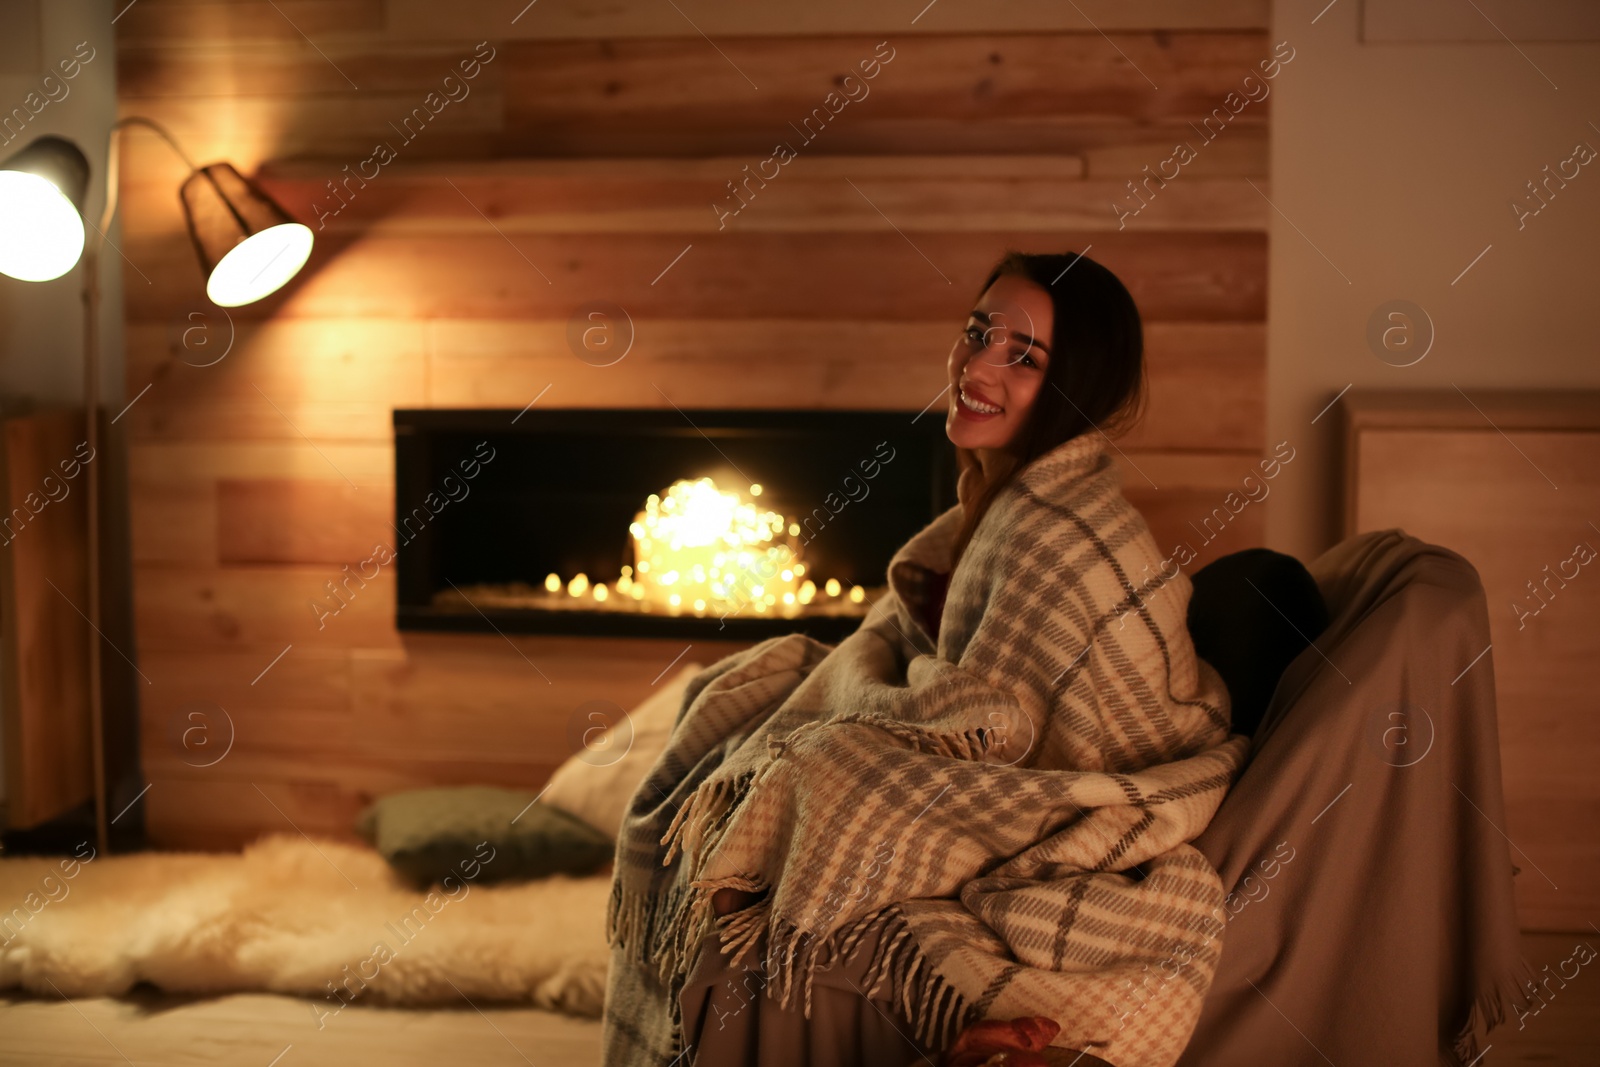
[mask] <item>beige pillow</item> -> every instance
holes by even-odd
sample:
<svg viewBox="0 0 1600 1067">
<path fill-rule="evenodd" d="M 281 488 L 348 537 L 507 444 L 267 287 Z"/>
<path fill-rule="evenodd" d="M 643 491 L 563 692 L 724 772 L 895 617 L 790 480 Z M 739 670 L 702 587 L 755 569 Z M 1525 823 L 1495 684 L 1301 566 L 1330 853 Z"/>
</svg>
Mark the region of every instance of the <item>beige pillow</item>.
<svg viewBox="0 0 1600 1067">
<path fill-rule="evenodd" d="M 705 666 L 698 663 L 687 663 L 673 678 L 657 683 L 651 695 L 627 714 L 627 725 L 615 724 L 556 769 L 540 798 L 541 802 L 569 813 L 615 839 L 628 803 L 664 749 L 681 707 L 687 685 Z M 613 744 L 625 749 L 619 759 L 609 750 Z"/>
</svg>

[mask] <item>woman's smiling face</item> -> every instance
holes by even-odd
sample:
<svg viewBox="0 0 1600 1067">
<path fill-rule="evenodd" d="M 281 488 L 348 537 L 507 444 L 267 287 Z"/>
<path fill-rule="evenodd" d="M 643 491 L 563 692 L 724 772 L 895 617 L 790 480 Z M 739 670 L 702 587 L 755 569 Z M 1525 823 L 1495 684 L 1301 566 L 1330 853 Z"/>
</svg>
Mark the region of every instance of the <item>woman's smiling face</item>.
<svg viewBox="0 0 1600 1067">
<path fill-rule="evenodd" d="M 1047 292 L 1036 283 L 1021 275 L 1005 274 L 996 279 L 979 300 L 950 353 L 947 370 L 951 390 L 946 425 L 947 436 L 958 448 L 1004 450 L 1016 439 L 1045 380 L 1045 369 L 1054 355 L 1049 348 L 1053 334 L 1053 304 Z"/>
</svg>

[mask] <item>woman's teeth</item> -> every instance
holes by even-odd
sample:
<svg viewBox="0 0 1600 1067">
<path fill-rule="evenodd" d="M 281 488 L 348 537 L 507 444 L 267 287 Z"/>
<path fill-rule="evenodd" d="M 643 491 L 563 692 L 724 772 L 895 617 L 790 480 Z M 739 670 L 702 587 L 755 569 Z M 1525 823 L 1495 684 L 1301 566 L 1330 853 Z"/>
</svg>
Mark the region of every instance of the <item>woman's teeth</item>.
<svg viewBox="0 0 1600 1067">
<path fill-rule="evenodd" d="M 982 403 L 973 398 L 963 390 L 958 390 L 961 402 L 972 411 L 983 414 L 999 414 L 1003 408 Z"/>
</svg>

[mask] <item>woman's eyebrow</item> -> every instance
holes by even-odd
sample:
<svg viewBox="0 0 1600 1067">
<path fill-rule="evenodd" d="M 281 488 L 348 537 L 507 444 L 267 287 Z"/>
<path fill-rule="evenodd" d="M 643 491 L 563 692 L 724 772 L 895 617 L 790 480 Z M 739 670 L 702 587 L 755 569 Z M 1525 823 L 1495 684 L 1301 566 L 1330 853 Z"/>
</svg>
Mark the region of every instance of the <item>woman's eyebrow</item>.
<svg viewBox="0 0 1600 1067">
<path fill-rule="evenodd" d="M 1038 348 L 1042 352 L 1049 356 L 1050 351 L 1047 345 L 1024 333 L 1013 329 L 1011 333 L 1012 336 L 1023 341 L 1029 346 Z M 970 313 L 970 317 L 975 318 L 986 325 L 990 324 L 991 318 L 990 314 L 979 310 L 974 310 Z"/>
</svg>

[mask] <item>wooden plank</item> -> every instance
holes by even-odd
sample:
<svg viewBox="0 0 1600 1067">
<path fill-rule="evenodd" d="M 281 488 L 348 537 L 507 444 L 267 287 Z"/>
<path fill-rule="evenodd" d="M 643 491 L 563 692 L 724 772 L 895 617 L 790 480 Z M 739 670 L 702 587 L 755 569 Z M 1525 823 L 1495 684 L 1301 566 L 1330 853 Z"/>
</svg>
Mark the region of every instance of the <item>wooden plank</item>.
<svg viewBox="0 0 1600 1067">
<path fill-rule="evenodd" d="M 310 401 L 358 400 L 377 406 L 412 406 L 421 396 L 426 329 L 411 319 L 322 319 L 315 322 L 234 320 L 227 310 L 211 306 L 207 320 L 184 313 L 169 322 L 137 320 L 127 325 L 127 378 L 134 391 L 153 381 L 156 388 L 125 415 L 130 419 L 141 404 L 158 394 L 176 401 L 195 403 L 208 396 L 249 392 L 266 407 L 270 402 L 293 406 Z"/>
<path fill-rule="evenodd" d="M 393 547 L 395 536 L 390 526 L 394 510 L 393 494 L 370 488 L 358 491 L 346 482 L 279 479 L 227 480 L 218 482 L 218 526 L 219 562 L 224 565 L 271 563 L 326 563 L 356 567 L 373 555 L 376 543 Z"/>
<path fill-rule="evenodd" d="M 476 39 L 442 36 L 411 42 L 385 41 L 369 33 L 342 40 L 331 39 L 317 51 L 308 47 L 304 38 L 241 41 L 212 35 L 202 42 L 170 41 L 132 43 L 119 47 L 116 57 L 118 92 L 122 97 L 148 99 L 167 97 L 279 97 L 287 104 L 300 97 L 336 96 L 353 92 L 351 82 L 361 87 L 359 92 L 403 96 L 419 104 L 427 93 L 436 92 L 455 106 L 479 92 L 498 93 L 503 80 L 493 45 L 479 50 Z"/>
<path fill-rule="evenodd" d="M 29 827 L 55 817 L 95 795 L 88 659 L 87 479 L 82 460 L 105 464 L 104 455 L 93 455 L 84 445 L 84 413 L 68 409 L 8 418 L 0 427 L 5 452 L 0 468 L 0 666 L 4 693 L 5 821 L 11 827 Z"/>
<path fill-rule="evenodd" d="M 1232 509 L 1223 503 L 1225 496 L 1218 491 L 1172 490 L 1156 492 L 1135 483 L 1124 487 L 1128 499 L 1145 517 L 1164 559 L 1185 559 L 1191 552 L 1194 558 L 1180 568 L 1191 577 L 1200 569 L 1221 556 L 1264 544 L 1269 494 L 1258 503 L 1241 494 L 1234 498 Z"/>
<path fill-rule="evenodd" d="M 450 36 L 556 39 L 683 37 L 697 29 L 710 36 L 890 33 L 897 39 L 908 34 L 1071 31 L 1095 27 L 1105 31 L 1267 29 L 1271 12 L 1266 0 L 1087 0 L 1065 6 L 1045 0 L 1021 0 L 997 7 L 935 6 L 914 17 L 901 10 L 837 0 L 780 8 L 754 6 L 734 0 L 704 0 L 691 8 L 692 27 L 683 13 L 642 0 L 587 0 L 535 7 L 522 0 L 492 0 L 452 9 L 424 0 L 387 0 L 389 34 L 404 39 L 433 39 Z"/>
<path fill-rule="evenodd" d="M 414 118 L 409 141 L 396 128 L 421 105 L 425 94 L 352 92 L 291 99 L 277 96 L 188 97 L 118 97 L 118 116 L 143 115 L 163 123 L 200 164 L 227 159 L 244 173 L 253 173 L 265 160 L 304 156 L 340 156 L 353 166 L 371 154 L 378 141 L 390 141 L 403 158 L 453 158 L 490 155 L 501 141 L 503 103 L 497 94 L 482 90 L 446 107 L 422 127 Z M 140 176 L 175 175 L 171 185 L 175 192 L 185 173 L 168 148 L 151 136 L 135 132 L 125 137 L 127 173 Z M 145 160 L 158 160 L 163 170 L 144 169 Z"/>
<path fill-rule="evenodd" d="M 287 771 L 294 777 L 251 781 L 166 776 L 151 779 L 149 792 L 143 798 L 147 836 L 152 847 L 166 849 L 233 850 L 267 832 L 296 832 L 356 842 L 355 821 L 367 800 L 338 775 L 338 767 L 320 773 Z"/>
<path fill-rule="evenodd" d="M 218 560 L 216 495 L 214 482 L 201 481 L 184 484 L 141 484 L 134 490 L 130 508 L 130 531 L 132 559 L 137 563 L 190 563 L 213 566 Z M 131 447 L 136 453 L 141 446 L 135 444 Z"/>
<path fill-rule="evenodd" d="M 209 780 L 234 781 L 290 776 L 308 767 L 338 761 L 343 754 L 360 750 L 360 741 L 350 714 L 292 708 L 241 708 L 213 698 L 177 703 L 163 701 L 141 711 L 140 762 L 144 775 L 152 780 L 196 774 Z"/>
<path fill-rule="evenodd" d="M 271 317 L 560 318 L 593 299 L 610 299 L 637 317 L 740 318 L 811 318 L 823 307 L 832 318 L 903 321 L 962 317 L 974 286 L 1008 246 L 1033 251 L 1059 251 L 1094 246 L 1093 258 L 1118 274 L 1134 296 L 1145 320 L 1254 321 L 1265 319 L 1266 239 L 1263 233 L 1061 233 L 917 234 L 913 240 L 895 232 L 819 234 L 727 233 L 708 239 L 691 234 L 501 235 L 485 223 L 483 235 L 344 238 L 329 236 L 319 241 L 306 270 L 278 294 L 234 312 L 235 322 Z M 125 249 L 154 283 L 129 310 L 130 320 L 168 322 L 193 304 L 192 286 L 166 280 L 192 271 L 193 252 L 183 235 L 175 233 Z"/>
<path fill-rule="evenodd" d="M 409 759 L 427 755 L 467 760 L 495 752 L 513 752 L 554 769 L 575 751 L 569 736 L 576 715 L 581 720 L 585 705 L 596 702 L 619 714 L 638 704 L 650 682 L 686 644 L 664 640 L 646 654 L 623 657 L 605 656 L 605 645 L 576 648 L 558 657 L 523 639 L 487 641 L 470 640 L 450 642 L 448 652 L 422 650 L 409 643 L 403 652 L 357 652 L 353 660 L 356 710 L 365 751 Z"/>
<path fill-rule="evenodd" d="M 370 37 L 384 30 L 384 0 L 140 0 L 127 6 L 116 19 L 115 30 L 118 47 L 182 42 L 201 46 L 220 41 L 250 41 L 303 42 L 310 51 L 312 38 L 319 45 L 338 37 Z"/>
<path fill-rule="evenodd" d="M 577 359 L 568 344 L 565 320 L 399 322 L 364 320 L 292 320 L 239 324 L 235 351 L 213 367 L 195 368 L 179 357 L 200 358 L 182 347 L 178 329 L 140 323 L 128 327 L 128 392 L 137 393 L 150 380 L 156 384 L 125 417 L 135 441 L 234 440 L 391 441 L 391 407 L 494 406 L 552 387 L 548 402 L 557 406 L 664 406 L 669 398 L 694 397 L 697 406 L 923 409 L 944 386 L 944 359 L 956 327 L 949 323 L 892 323 L 802 320 L 671 321 L 637 321 L 635 345 L 615 368 L 594 367 Z M 1146 335 L 1150 398 L 1149 414 L 1127 441 L 1140 448 L 1255 448 L 1264 419 L 1264 332 L 1259 323 L 1151 323 Z M 211 555 L 191 522 L 182 532 Z M 176 546 L 142 541 L 156 556 Z M 749 375 L 754 351 L 768 371 Z M 197 508 L 200 503 L 170 501 L 170 506 Z M 839 337 L 850 336 L 854 344 L 841 350 Z"/>
<path fill-rule="evenodd" d="M 302 478 L 318 480 L 341 476 L 359 487 L 393 491 L 393 444 L 340 445 L 328 444 L 317 446 L 299 439 L 294 442 L 250 443 L 163 441 L 144 442 L 129 450 L 130 482 L 135 501 L 148 485 L 183 488 L 227 478 Z"/>
<path fill-rule="evenodd" d="M 1160 140 L 1223 107 L 1218 120 L 1233 128 L 1263 127 L 1269 117 L 1270 96 L 1230 114 L 1223 103 L 1273 52 L 1260 33 L 1126 34 L 1111 40 L 1092 32 L 1021 36 L 975 34 L 909 37 L 879 49 L 879 38 L 838 36 L 813 39 L 738 38 L 719 43 L 729 62 L 708 63 L 703 39 L 506 43 L 506 142 L 534 155 L 769 155 L 780 140 L 796 151 L 838 154 L 905 152 L 910 137 L 955 153 L 996 151 L 1007 137 L 1031 151 L 1064 152 L 1132 140 Z M 853 70 L 859 80 L 841 86 L 840 80 Z M 876 69 L 858 65 L 885 56 Z M 758 89 L 744 72 L 759 72 Z M 862 69 L 876 76 L 860 82 Z"/>
<path fill-rule="evenodd" d="M 180 708 L 189 704 L 216 702 L 234 713 L 243 711 L 285 713 L 286 708 L 330 717 L 351 711 L 351 651 L 308 644 L 295 649 L 275 663 L 270 662 L 280 649 L 268 648 L 239 651 L 209 649 L 155 650 L 141 651 L 141 668 L 150 680 L 148 707 Z"/>
<path fill-rule="evenodd" d="M 924 409 L 946 385 L 945 359 L 957 327 L 949 323 L 903 323 L 763 320 L 721 322 L 637 321 L 634 346 L 615 367 L 593 367 L 577 359 L 567 347 L 565 322 L 439 321 L 428 402 L 432 406 L 493 406 L 519 396 L 531 398 L 550 386 L 545 402 L 557 406 L 660 406 L 692 396 L 696 406 Z M 1265 413 L 1263 326 L 1245 323 L 1151 323 L 1146 331 L 1149 395 L 1146 417 L 1124 440 L 1128 448 L 1180 450 L 1244 450 L 1261 448 Z M 752 353 L 758 353 L 763 373 L 751 374 Z M 842 335 L 853 341 L 841 350 L 837 341 Z"/>
<path fill-rule="evenodd" d="M 391 408 L 418 406 L 424 399 L 425 330 L 415 322 L 375 320 L 322 320 L 315 323 L 237 321 L 213 306 L 209 319 L 194 318 L 200 312 L 187 312 L 165 323 L 128 324 L 126 378 L 129 396 L 151 387 L 123 417 L 131 439 L 142 440 L 203 437 L 306 439 L 317 441 L 387 441 L 392 438 Z"/>
<path fill-rule="evenodd" d="M 348 578 L 341 568 L 329 564 L 288 566 L 214 567 L 141 564 L 135 570 L 135 614 L 141 649 L 154 651 L 272 649 L 260 658 L 264 669 L 287 644 L 332 649 L 397 647 L 400 639 L 394 627 L 395 587 L 392 564 L 372 579 Z"/>
<path fill-rule="evenodd" d="M 1554 397 L 1544 419 L 1516 418 L 1526 399 L 1474 396 L 1512 421 L 1544 422 L 1539 428 L 1493 427 L 1475 412 L 1451 411 L 1454 392 L 1419 401 L 1419 423 L 1477 416 L 1478 425 L 1364 428 L 1354 440 L 1355 527 L 1362 530 L 1393 527 L 1460 553 L 1477 569 L 1486 593 L 1498 711 L 1501 761 L 1512 862 L 1524 870 L 1515 883 L 1525 929 L 1578 929 L 1600 906 L 1600 842 L 1588 830 L 1600 816 L 1600 792 L 1591 769 L 1600 757 L 1600 706 L 1591 683 L 1595 633 L 1600 633 L 1600 583 L 1580 561 L 1599 550 L 1600 479 L 1592 460 L 1600 451 L 1600 424 L 1563 432 L 1552 425 L 1567 415 L 1595 424 L 1600 396 L 1592 391 Z M 1393 422 L 1392 408 L 1374 417 Z"/>
<path fill-rule="evenodd" d="M 1024 231 L 1041 234 L 1139 229 L 1267 232 L 1270 186 L 1265 180 L 1180 176 L 1171 181 L 1140 175 L 1137 191 L 1124 180 L 1030 175 L 1032 156 L 961 162 L 967 174 L 851 174 L 848 156 L 814 169 L 815 158 L 797 160 L 787 168 L 753 166 L 750 159 L 724 159 L 717 170 L 698 162 L 692 175 L 674 172 L 674 161 L 612 161 L 608 170 L 580 176 L 546 175 L 523 163 L 501 175 L 451 176 L 448 171 L 426 176 L 346 161 L 329 161 L 305 179 L 263 178 L 262 185 L 295 217 L 330 237 L 435 235 L 483 232 L 487 218 L 504 234 L 827 232 L 957 232 Z M 141 221 L 126 231 L 143 239 L 166 232 L 171 222 L 159 205 L 171 194 L 169 187 L 143 185 L 127 189 L 129 214 Z M 1020 158 L 1019 175 L 1010 171 L 1011 158 Z M 1076 157 L 1066 157 L 1075 171 L 1081 166 Z"/>
</svg>

